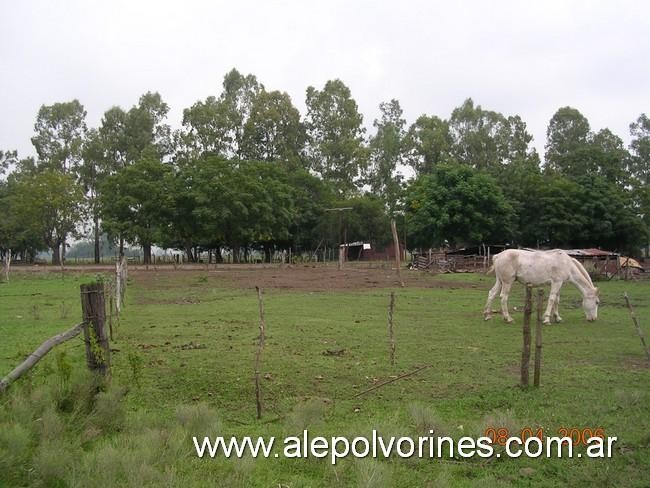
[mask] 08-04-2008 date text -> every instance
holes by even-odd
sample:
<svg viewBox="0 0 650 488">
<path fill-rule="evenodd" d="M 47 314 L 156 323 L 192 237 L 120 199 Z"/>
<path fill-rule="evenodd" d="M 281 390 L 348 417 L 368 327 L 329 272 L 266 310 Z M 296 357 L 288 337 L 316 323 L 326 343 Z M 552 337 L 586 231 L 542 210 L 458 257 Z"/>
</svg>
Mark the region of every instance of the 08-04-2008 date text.
<svg viewBox="0 0 650 488">
<path fill-rule="evenodd" d="M 545 436 L 551 434 L 542 427 L 531 428 L 533 427 L 525 427 L 518 431 L 511 431 L 507 428 L 503 427 L 487 427 L 483 436 L 490 438 L 493 444 L 505 446 L 508 438 L 516 436 L 523 441 L 531 437 L 536 437 L 542 440 Z M 589 438 L 596 437 L 605 438 L 605 432 L 602 427 L 594 428 L 584 427 L 586 428 L 564 427 L 559 427 L 554 435 L 571 438 L 574 446 L 582 445 L 587 446 Z"/>
</svg>

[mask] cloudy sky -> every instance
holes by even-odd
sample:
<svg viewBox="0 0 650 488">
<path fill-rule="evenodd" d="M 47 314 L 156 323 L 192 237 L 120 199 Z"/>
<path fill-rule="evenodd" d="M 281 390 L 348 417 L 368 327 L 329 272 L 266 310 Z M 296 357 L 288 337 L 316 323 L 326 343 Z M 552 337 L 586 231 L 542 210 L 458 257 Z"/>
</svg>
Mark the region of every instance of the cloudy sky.
<svg viewBox="0 0 650 488">
<path fill-rule="evenodd" d="M 378 115 L 378 103 L 397 97 L 410 124 L 422 113 L 446 117 L 469 96 L 484 108 L 521 116 L 527 123 L 539 152 L 543 153 L 547 123 L 557 109 L 570 104 L 587 116 L 594 131 L 607 126 L 628 142 L 628 126 L 641 112 L 650 113 L 650 1 L 458 1 L 256 1 L 64 1 L 0 0 L 0 149 L 18 149 L 21 157 L 34 154 L 30 139 L 39 106 L 78 98 L 88 111 L 88 126 L 97 126 L 104 111 L 116 104 L 129 109 L 145 91 L 159 91 L 171 108 L 170 123 L 178 128 L 182 110 L 200 99 L 219 94 L 224 74 L 235 66 L 241 73 L 254 73 L 267 88 L 285 90 L 303 113 L 306 86 L 322 87 L 327 79 L 341 78 L 351 89 L 368 127 Z"/>
</svg>

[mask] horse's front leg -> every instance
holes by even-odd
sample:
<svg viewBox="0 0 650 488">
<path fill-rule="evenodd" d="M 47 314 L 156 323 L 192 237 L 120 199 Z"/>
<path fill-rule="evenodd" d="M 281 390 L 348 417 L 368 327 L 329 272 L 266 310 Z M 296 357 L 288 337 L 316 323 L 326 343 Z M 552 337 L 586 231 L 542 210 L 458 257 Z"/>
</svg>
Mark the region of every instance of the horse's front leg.
<svg viewBox="0 0 650 488">
<path fill-rule="evenodd" d="M 543 324 L 550 324 L 551 315 L 554 311 L 555 305 L 559 298 L 559 292 L 563 282 L 552 282 L 549 297 L 548 304 L 545 312 L 543 316 Z"/>
<path fill-rule="evenodd" d="M 559 291 L 558 291 L 554 305 L 552 314 L 555 321 L 555 322 L 559 323 L 562 322 L 562 318 L 559 313 L 560 295 Z"/>
<path fill-rule="evenodd" d="M 512 323 L 514 319 L 510 316 L 508 308 L 508 297 L 513 283 L 502 282 L 501 291 L 500 295 L 501 301 L 502 312 L 504 320 L 508 323 Z"/>
</svg>

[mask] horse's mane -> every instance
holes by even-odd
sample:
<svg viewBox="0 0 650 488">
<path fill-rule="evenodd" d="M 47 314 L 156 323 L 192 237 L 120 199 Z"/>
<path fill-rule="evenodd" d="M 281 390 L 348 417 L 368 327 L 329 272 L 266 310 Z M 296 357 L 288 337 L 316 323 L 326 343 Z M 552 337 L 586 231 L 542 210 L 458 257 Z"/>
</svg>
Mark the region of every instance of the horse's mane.
<svg viewBox="0 0 650 488">
<path fill-rule="evenodd" d="M 592 287 L 593 288 L 594 287 L 593 283 L 589 274 L 584 267 L 577 259 L 573 258 L 571 258 L 571 259 L 576 267 L 582 275 Z"/>
</svg>

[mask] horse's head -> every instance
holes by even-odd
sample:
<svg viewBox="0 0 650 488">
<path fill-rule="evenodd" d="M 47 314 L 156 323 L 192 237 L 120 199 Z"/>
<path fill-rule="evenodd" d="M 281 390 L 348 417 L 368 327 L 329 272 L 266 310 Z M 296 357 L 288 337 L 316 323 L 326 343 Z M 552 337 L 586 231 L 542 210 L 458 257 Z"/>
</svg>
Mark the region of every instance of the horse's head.
<svg viewBox="0 0 650 488">
<path fill-rule="evenodd" d="M 583 296 L 582 306 L 585 313 L 588 321 L 592 322 L 597 319 L 598 311 L 598 306 L 600 302 L 599 296 L 599 292 L 598 288 L 594 288 L 594 289 Z"/>
</svg>

